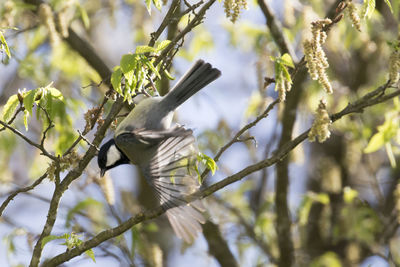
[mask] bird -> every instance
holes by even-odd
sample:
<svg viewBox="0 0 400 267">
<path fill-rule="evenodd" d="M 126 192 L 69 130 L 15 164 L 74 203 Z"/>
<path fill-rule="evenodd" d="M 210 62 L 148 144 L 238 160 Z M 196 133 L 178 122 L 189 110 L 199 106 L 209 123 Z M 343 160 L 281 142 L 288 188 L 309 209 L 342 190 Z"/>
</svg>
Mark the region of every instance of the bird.
<svg viewBox="0 0 400 267">
<path fill-rule="evenodd" d="M 172 124 L 173 113 L 178 107 L 200 90 L 221 76 L 221 71 L 199 58 L 192 66 L 166 95 L 162 97 L 150 97 L 140 101 L 115 129 L 114 137 L 102 145 L 98 154 L 98 163 L 101 177 L 108 170 L 123 164 L 130 164 L 137 165 L 141 170 L 146 180 L 155 191 L 161 206 L 166 210 L 166 215 L 176 235 L 187 243 L 191 243 L 202 230 L 201 224 L 205 223 L 204 213 L 205 209 L 203 203 L 198 199 L 191 198 L 200 188 L 196 166 L 198 152 L 192 130 L 178 124 Z"/>
</svg>

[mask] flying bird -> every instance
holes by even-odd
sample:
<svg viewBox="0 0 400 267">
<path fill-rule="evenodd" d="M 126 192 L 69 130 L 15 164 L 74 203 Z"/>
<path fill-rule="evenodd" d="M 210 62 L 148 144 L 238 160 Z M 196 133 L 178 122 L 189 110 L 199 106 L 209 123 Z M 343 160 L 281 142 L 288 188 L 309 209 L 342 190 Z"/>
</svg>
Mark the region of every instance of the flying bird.
<svg viewBox="0 0 400 267">
<path fill-rule="evenodd" d="M 162 207 L 166 209 L 166 215 L 176 235 L 189 243 L 193 240 L 202 229 L 200 224 L 206 222 L 202 213 L 205 209 L 201 201 L 190 199 L 190 195 L 198 191 L 200 187 L 195 169 L 197 157 L 197 151 L 192 130 L 179 125 L 172 125 L 172 119 L 174 110 L 192 96 L 221 75 L 220 71 L 202 60 L 198 60 L 164 97 L 150 97 L 139 102 L 123 121 L 118 125 L 113 138 L 105 143 L 100 149 L 98 156 L 98 163 L 102 177 L 108 169 L 124 164 L 133 164 L 139 166 L 147 181 L 155 191 Z"/>
</svg>

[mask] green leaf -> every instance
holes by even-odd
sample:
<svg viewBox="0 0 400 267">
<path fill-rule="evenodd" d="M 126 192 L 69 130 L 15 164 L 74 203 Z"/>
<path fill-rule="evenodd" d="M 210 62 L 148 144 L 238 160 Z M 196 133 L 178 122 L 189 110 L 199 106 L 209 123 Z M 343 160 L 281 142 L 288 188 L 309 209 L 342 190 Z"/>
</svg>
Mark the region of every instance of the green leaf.
<svg viewBox="0 0 400 267">
<path fill-rule="evenodd" d="M 41 248 L 42 248 L 49 242 L 53 240 L 60 239 L 64 239 L 65 237 L 65 235 L 61 236 L 51 235 L 44 237 L 41 244 Z"/>
<path fill-rule="evenodd" d="M 159 73 L 152 63 L 148 60 L 144 60 L 146 61 L 144 62 L 147 67 L 159 78 L 161 79 L 161 77 Z"/>
<path fill-rule="evenodd" d="M 0 31 L 0 41 L 2 45 L 2 49 L 4 46 L 4 49 L 8 57 L 11 58 L 11 56 L 9 48 L 7 43 L 5 39 L 2 31 Z"/>
<path fill-rule="evenodd" d="M 88 249 L 90 250 L 85 251 L 85 254 L 93 260 L 93 262 L 97 263 L 96 262 L 94 253 L 92 249 Z"/>
<path fill-rule="evenodd" d="M 367 146 L 364 150 L 364 153 L 370 153 L 375 151 L 379 149 L 385 144 L 391 141 L 397 134 L 399 129 L 398 120 L 397 116 L 394 116 L 390 114 L 387 114 L 385 121 L 382 125 L 378 126 L 378 131 L 379 132 L 374 135 L 373 135 Z"/>
<path fill-rule="evenodd" d="M 151 14 L 151 0 L 145 0 L 146 7 L 149 14 L 150 16 Z"/>
<path fill-rule="evenodd" d="M 77 138 L 76 131 L 73 130 L 72 126 L 70 126 L 70 123 L 64 124 L 66 123 L 59 123 L 57 124 L 56 125 L 55 132 L 62 133 L 59 137 L 54 145 L 56 154 L 63 154 L 67 148 L 69 148 L 76 139 Z"/>
<path fill-rule="evenodd" d="M 164 73 L 169 80 L 175 80 L 175 78 L 169 73 L 167 69 L 166 70 L 165 68 Z"/>
<path fill-rule="evenodd" d="M 152 0 L 155 6 L 158 10 L 161 10 L 162 4 L 163 3 L 159 0 Z"/>
<path fill-rule="evenodd" d="M 32 114 L 32 110 L 33 104 L 35 100 L 36 92 L 37 94 L 37 89 L 32 90 L 28 91 L 24 97 L 23 102 L 23 104 L 25 108 L 29 113 L 30 114 Z"/>
<path fill-rule="evenodd" d="M 367 146 L 364 150 L 364 153 L 371 153 L 376 151 L 382 147 L 385 143 L 385 139 L 383 133 L 381 132 L 379 132 L 372 136 L 372 137 Z"/>
<path fill-rule="evenodd" d="M 378 126 L 378 132 L 382 132 L 384 136 L 385 143 L 390 141 L 397 133 L 397 131 L 399 128 L 397 115 L 396 117 L 388 115 L 383 125 Z"/>
<path fill-rule="evenodd" d="M 291 77 L 287 69 L 284 65 L 282 65 L 281 70 L 285 78 L 285 80 L 286 80 L 291 83 L 292 83 Z"/>
<path fill-rule="evenodd" d="M 330 200 L 328 194 L 324 193 L 307 192 L 300 206 L 299 211 L 299 224 L 302 226 L 306 225 L 308 221 L 310 211 L 313 203 L 316 202 L 320 202 L 320 203 L 325 205 L 329 204 Z"/>
<path fill-rule="evenodd" d="M 326 252 L 326 253 L 312 261 L 310 265 L 310 267 L 320 267 L 324 266 L 335 267 L 342 267 L 342 265 L 338 256 L 333 252 Z"/>
<path fill-rule="evenodd" d="M 295 68 L 293 61 L 291 57 L 288 53 L 286 53 L 280 57 L 280 60 L 283 65 L 293 68 Z"/>
<path fill-rule="evenodd" d="M 27 132 L 28 130 L 28 122 L 29 112 L 26 110 L 24 110 L 24 125 Z"/>
<path fill-rule="evenodd" d="M 392 14 L 394 13 L 390 2 L 389 0 L 384 0 L 387 5 L 389 8 Z"/>
<path fill-rule="evenodd" d="M 53 99 L 51 95 L 52 94 L 47 91 L 45 91 L 45 97 L 43 98 L 42 99 L 41 103 L 44 102 L 45 109 L 48 113 L 51 119 L 55 118 L 54 117 L 53 104 Z"/>
<path fill-rule="evenodd" d="M 310 213 L 311 207 L 313 202 L 311 198 L 309 196 L 305 196 L 299 210 L 299 224 L 302 226 L 306 225 L 308 221 L 308 216 Z"/>
<path fill-rule="evenodd" d="M 152 233 L 159 231 L 159 229 L 156 223 L 152 222 L 151 223 L 144 225 L 144 230 L 148 232 L 154 232 Z"/>
<path fill-rule="evenodd" d="M 358 195 L 358 191 L 355 190 L 347 186 L 343 189 L 343 198 L 346 203 L 352 203 L 354 200 Z"/>
<path fill-rule="evenodd" d="M 126 54 L 124 55 L 123 55 L 120 62 L 121 68 L 121 69 L 124 74 L 129 72 L 135 69 L 136 63 L 136 55 L 132 54 Z"/>
<path fill-rule="evenodd" d="M 134 86 L 131 86 L 135 83 L 134 81 L 135 79 L 134 70 L 130 70 L 132 71 L 129 71 L 125 73 L 124 72 L 124 76 L 126 80 L 127 85 L 131 88 Z"/>
<path fill-rule="evenodd" d="M 400 102 L 399 97 L 395 97 L 394 99 L 393 97 L 393 102 L 395 110 L 399 112 L 400 110 Z"/>
<path fill-rule="evenodd" d="M 61 244 L 64 245 L 66 245 L 68 249 L 71 249 L 78 246 L 84 242 L 79 238 L 83 235 L 79 235 L 73 232 L 70 233 L 72 234 L 64 234 L 65 240 L 65 242 Z"/>
<path fill-rule="evenodd" d="M 277 61 L 275 63 L 275 78 L 276 84 L 279 83 L 283 82 L 283 70 L 281 70 L 285 67 Z M 274 89 L 277 90 L 277 88 Z"/>
<path fill-rule="evenodd" d="M 16 95 L 12 95 L 7 101 L 7 102 L 4 107 L 3 112 L 3 120 L 6 122 L 8 122 L 12 117 L 18 106 L 19 102 L 18 96 L 15 94 Z"/>
<path fill-rule="evenodd" d="M 299 211 L 299 225 L 303 226 L 307 224 L 310 211 L 312 206 L 313 200 L 307 195 L 306 195 L 303 200 L 300 206 Z"/>
<path fill-rule="evenodd" d="M 270 60 L 274 62 L 279 58 L 273 56 L 269 56 Z"/>
<path fill-rule="evenodd" d="M 157 52 L 156 48 L 155 48 L 148 46 L 137 46 L 135 52 L 137 54 L 152 53 Z"/>
<path fill-rule="evenodd" d="M 54 98 L 55 98 L 63 102 L 64 102 L 64 98 L 61 92 L 57 89 L 56 88 L 47 86 L 46 88 L 48 93 Z"/>
<path fill-rule="evenodd" d="M 86 29 L 89 29 L 90 25 L 90 22 L 89 17 L 85 9 L 79 4 L 78 5 L 78 10 L 79 10 L 82 21 Z"/>
<path fill-rule="evenodd" d="M 396 160 L 394 155 L 393 153 L 392 146 L 388 141 L 385 145 L 386 150 L 389 160 L 390 163 L 392 168 L 395 169 L 397 164 L 396 165 Z"/>
<path fill-rule="evenodd" d="M 170 40 L 165 40 L 161 42 L 157 45 L 156 51 L 159 52 L 165 49 L 171 42 Z"/>
<path fill-rule="evenodd" d="M 132 257 L 135 256 L 136 247 L 137 247 L 140 241 L 140 236 L 137 227 L 133 226 L 131 229 L 131 253 Z"/>
<path fill-rule="evenodd" d="M 210 157 L 203 153 L 199 152 L 198 156 L 198 160 L 202 162 L 207 168 L 208 169 L 212 172 L 212 175 L 214 175 L 216 170 L 218 169 L 218 167 L 215 161 Z"/>
<path fill-rule="evenodd" d="M 325 205 L 329 204 L 330 200 L 328 195 L 325 193 L 319 193 L 317 194 L 313 194 L 313 198 L 314 200 L 319 202 Z"/>
<path fill-rule="evenodd" d="M 363 9 L 363 17 L 370 19 L 375 9 L 376 4 L 375 0 L 364 0 Z"/>
<path fill-rule="evenodd" d="M 121 95 L 122 95 L 121 81 L 122 75 L 122 71 L 120 67 L 121 66 L 116 66 L 115 68 L 114 66 L 113 72 L 111 76 L 111 83 L 115 91 Z"/>
</svg>

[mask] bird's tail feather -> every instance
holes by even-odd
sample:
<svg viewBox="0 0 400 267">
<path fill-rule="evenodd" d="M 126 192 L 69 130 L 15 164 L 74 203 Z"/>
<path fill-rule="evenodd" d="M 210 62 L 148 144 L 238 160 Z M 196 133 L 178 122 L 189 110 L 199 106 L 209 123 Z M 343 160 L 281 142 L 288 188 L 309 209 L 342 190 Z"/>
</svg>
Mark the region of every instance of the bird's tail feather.
<svg viewBox="0 0 400 267">
<path fill-rule="evenodd" d="M 198 60 L 186 74 L 184 75 L 164 98 L 162 102 L 167 108 L 167 109 L 172 111 L 184 102 L 193 95 L 199 91 L 207 85 L 217 79 L 221 74 L 221 73 L 218 69 L 214 68 L 208 63 L 206 63 L 202 60 Z"/>
<path fill-rule="evenodd" d="M 201 225 L 206 221 L 201 213 L 205 211 L 204 207 L 200 199 L 195 201 L 188 204 L 176 207 L 167 210 L 166 214 L 171 225 L 174 231 L 178 237 L 182 239 L 187 243 L 191 243 L 196 237 L 198 233 L 202 231 Z"/>
</svg>

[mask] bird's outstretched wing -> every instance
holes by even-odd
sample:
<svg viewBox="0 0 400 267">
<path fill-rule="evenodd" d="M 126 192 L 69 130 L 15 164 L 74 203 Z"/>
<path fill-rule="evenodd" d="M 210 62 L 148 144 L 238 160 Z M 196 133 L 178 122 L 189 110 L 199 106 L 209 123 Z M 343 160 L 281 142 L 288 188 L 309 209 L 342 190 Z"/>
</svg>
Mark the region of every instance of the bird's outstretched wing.
<svg viewBox="0 0 400 267">
<path fill-rule="evenodd" d="M 180 125 L 172 129 L 174 130 L 162 131 L 144 131 L 140 132 L 140 141 L 151 144 L 157 143 L 151 153 L 147 162 L 141 166 L 146 179 L 155 190 L 159 198 L 161 205 L 167 209 L 166 214 L 177 236 L 183 239 L 187 242 L 191 242 L 194 238 L 202 229 L 200 223 L 204 223 L 205 220 L 201 212 L 205 211 L 200 200 L 190 201 L 189 196 L 197 191 L 200 187 L 196 170 L 195 169 L 197 158 L 197 149 L 194 143 L 195 141 L 191 130 L 186 129 Z"/>
</svg>

